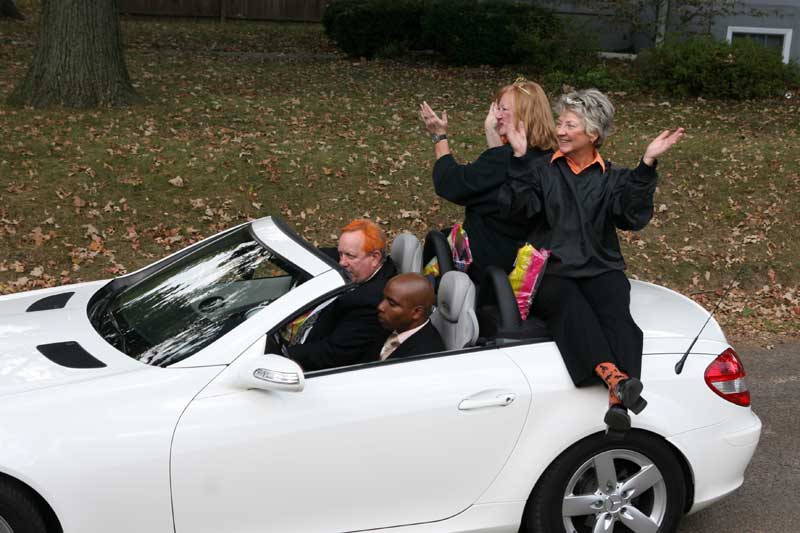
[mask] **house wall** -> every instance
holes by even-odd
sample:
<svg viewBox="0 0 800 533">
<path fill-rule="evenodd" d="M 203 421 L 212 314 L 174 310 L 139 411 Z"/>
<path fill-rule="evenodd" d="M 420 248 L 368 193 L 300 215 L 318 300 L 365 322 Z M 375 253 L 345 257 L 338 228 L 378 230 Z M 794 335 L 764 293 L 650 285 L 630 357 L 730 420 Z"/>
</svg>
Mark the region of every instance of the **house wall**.
<svg viewBox="0 0 800 533">
<path fill-rule="evenodd" d="M 611 52 L 636 52 L 653 44 L 648 36 L 640 33 L 631 32 L 629 28 L 619 24 L 614 18 L 611 10 L 594 10 L 587 7 L 579 0 L 540 0 L 535 3 L 549 8 L 558 14 L 572 30 L 575 39 L 594 39 L 600 50 Z M 656 13 L 647 10 L 641 14 L 642 20 L 653 20 Z"/>
<path fill-rule="evenodd" d="M 653 45 L 649 36 L 629 32 L 627 28 L 613 21 L 608 12 L 594 11 L 584 6 L 580 0 L 540 0 L 539 4 L 554 10 L 567 20 L 575 29 L 576 38 L 582 38 L 582 34 L 596 35 L 601 50 L 635 52 Z M 728 17 L 717 17 L 711 31 L 715 38 L 726 40 L 729 26 L 744 27 L 792 29 L 790 59 L 800 61 L 800 0 L 742 0 L 741 5 L 743 12 L 752 8 L 765 12 L 764 16 L 754 16 L 745 14 Z M 643 12 L 641 16 L 652 21 L 656 14 L 650 10 Z"/>
<path fill-rule="evenodd" d="M 120 13 L 136 14 L 217 17 L 223 14 L 231 18 L 308 21 L 320 21 L 325 7 L 326 0 L 119 0 Z M 636 52 L 653 44 L 648 36 L 631 32 L 623 26 L 613 21 L 609 12 L 594 11 L 584 6 L 580 0 L 538 0 L 537 4 L 546 6 L 560 14 L 571 28 L 575 39 L 593 39 L 601 50 L 616 52 Z M 732 17 L 717 17 L 711 33 L 718 39 L 726 39 L 729 26 L 792 29 L 790 58 L 800 62 L 800 0 L 742 0 L 745 9 L 752 7 L 768 13 L 764 16 L 739 15 Z M 655 15 L 652 11 L 644 11 L 641 17 L 652 20 Z"/>
<path fill-rule="evenodd" d="M 764 28 L 792 29 L 792 33 L 789 54 L 791 60 L 800 61 L 800 1 L 796 0 L 747 0 L 746 5 L 750 7 L 769 13 L 763 16 L 740 15 L 733 17 L 719 17 L 715 22 L 712 32 L 714 36 L 720 39 L 726 39 L 729 26 Z"/>
</svg>

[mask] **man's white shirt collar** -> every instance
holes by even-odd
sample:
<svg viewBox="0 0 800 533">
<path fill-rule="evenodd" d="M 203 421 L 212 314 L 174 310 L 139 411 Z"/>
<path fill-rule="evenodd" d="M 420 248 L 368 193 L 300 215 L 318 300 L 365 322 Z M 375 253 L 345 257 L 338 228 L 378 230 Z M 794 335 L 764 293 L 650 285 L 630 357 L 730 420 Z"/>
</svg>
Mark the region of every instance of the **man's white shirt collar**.
<svg viewBox="0 0 800 533">
<path fill-rule="evenodd" d="M 430 318 L 424 322 L 424 323 L 417 327 L 398 334 L 398 339 L 401 344 L 414 334 L 421 329 L 430 322 Z"/>
</svg>

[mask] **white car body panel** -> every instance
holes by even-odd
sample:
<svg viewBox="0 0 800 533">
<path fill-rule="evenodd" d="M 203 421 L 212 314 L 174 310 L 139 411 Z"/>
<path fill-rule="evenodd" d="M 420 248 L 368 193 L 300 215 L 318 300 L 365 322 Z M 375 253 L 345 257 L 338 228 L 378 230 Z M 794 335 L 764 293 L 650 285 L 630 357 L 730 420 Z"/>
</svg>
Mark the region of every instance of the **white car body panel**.
<svg viewBox="0 0 800 533">
<path fill-rule="evenodd" d="M 175 425 L 182 411 L 200 389 L 223 368 L 209 367 L 197 369 L 168 369 L 140 366 L 140 370 L 85 382 L 5 397 L 0 405 L 0 471 L 18 479 L 36 490 L 52 507 L 66 533 L 83 533 L 113 531 L 117 533 L 168 532 L 173 528 L 169 473 L 170 443 Z"/>
<path fill-rule="evenodd" d="M 148 367 L 115 350 L 91 327 L 86 312 L 86 306 L 89 299 L 105 282 L 91 283 L 62 287 L 60 291 L 34 292 L 0 297 L 0 306 L 3 310 L 0 326 L 0 397 L 40 388 L 105 377 L 116 373 L 142 369 Z M 73 369 L 58 365 L 45 358 L 35 347 L 39 345 L 66 341 L 77 341 L 96 358 L 108 366 L 89 372 L 83 369 Z M 44 296 L 64 292 L 75 292 L 64 308 L 31 312 L 24 312 L 30 305 Z"/>
<path fill-rule="evenodd" d="M 0 303 L 2 303 L 2 307 L 0 307 L 0 317 L 11 314 L 24 313 L 28 306 L 32 303 L 44 297 L 71 291 L 80 292 L 85 292 L 89 289 L 87 294 L 91 295 L 100 287 L 106 284 L 110 280 L 98 280 L 54 287 L 39 289 L 4 295 L 0 296 Z"/>
<path fill-rule="evenodd" d="M 177 532 L 263 531 L 265 515 L 274 531 L 349 531 L 439 520 L 458 514 L 473 504 L 494 479 L 515 446 L 528 412 L 530 390 L 518 367 L 495 349 L 309 377 L 303 393 L 244 391 L 234 385 L 238 360 L 197 398 L 183 416 L 174 437 L 172 474 Z M 459 410 L 459 403 L 467 399 L 490 398 L 513 394 L 514 400 L 506 406 L 489 406 L 472 410 Z M 309 512 L 308 503 L 314 501 L 314 512 Z"/>
<path fill-rule="evenodd" d="M 683 433 L 668 439 L 687 459 L 693 467 L 692 471 L 695 485 L 695 491 L 693 503 L 689 513 L 693 513 L 703 509 L 723 498 L 740 487 L 743 483 L 745 470 L 756 448 L 762 427 L 761 421 L 752 411 L 740 408 L 743 411 L 719 423 Z"/>
<path fill-rule="evenodd" d="M 631 313 L 637 324 L 645 334 L 645 338 L 685 336 L 691 339 L 698 335 L 709 314 L 702 306 L 690 299 L 670 289 L 650 283 L 637 280 L 630 280 L 631 286 Z M 727 342 L 724 334 L 716 321 L 711 319 L 702 331 L 702 338 L 722 342 Z"/>
<path fill-rule="evenodd" d="M 531 413 L 517 448 L 496 482 L 480 499 L 477 503 L 492 503 L 512 500 L 522 495 L 527 496 L 532 488 L 531 480 L 537 479 L 557 456 L 574 442 L 605 429 L 602 423 L 608 392 L 603 386 L 579 388 L 574 387 L 554 343 L 517 346 L 504 349 L 530 379 L 533 393 Z M 742 423 L 752 426 L 755 416 L 749 408 L 737 406 L 721 399 L 705 385 L 692 384 L 714 357 L 694 354 L 687 359 L 684 370 L 680 376 L 674 376 L 674 365 L 682 354 L 674 353 L 667 355 L 644 355 L 642 377 L 646 385 L 648 408 L 639 415 L 632 415 L 632 426 L 664 437 L 675 445 L 685 456 L 693 451 L 684 445 L 680 435 L 717 425 L 717 430 L 735 431 Z M 729 488 L 728 492 L 741 484 L 741 476 L 750 456 L 745 453 L 746 459 L 740 470 L 733 468 L 740 483 Z M 694 474 L 696 481 L 705 482 L 702 471 Z M 717 344 L 718 354 L 728 345 Z M 700 441 L 698 447 L 704 451 L 707 444 Z M 535 348 L 535 356 L 529 352 Z"/>
<path fill-rule="evenodd" d="M 276 253 L 293 263 L 300 266 L 312 276 L 318 276 L 327 271 L 331 270 L 331 266 L 327 263 L 311 253 L 305 248 L 287 235 L 275 224 L 271 217 L 267 217 L 253 222 L 251 227 L 258 238 L 264 243 L 268 243 L 270 248 Z"/>
<path fill-rule="evenodd" d="M 554 342 L 520 343 L 308 374 L 303 392 L 246 390 L 240 372 L 264 358 L 265 333 L 346 288 L 342 272 L 284 233 L 271 218 L 254 221 L 252 231 L 276 253 L 314 277 L 255 312 L 225 336 L 168 368 L 149 367 L 117 350 L 94 330 L 87 315 L 87 304 L 107 280 L 0 296 L 0 472 L 30 486 L 52 507 L 66 533 L 134 532 L 275 531 L 511 532 L 517 530 L 522 511 L 535 482 L 556 457 L 580 439 L 602 431 L 607 392 L 603 386 L 574 388 Z M 713 393 L 703 381 L 703 371 L 729 345 L 717 322 L 710 319 L 678 377 L 673 368 L 708 318 L 708 312 L 691 300 L 657 285 L 632 280 L 631 311 L 644 333 L 643 381 L 649 408 L 631 418 L 634 428 L 661 436 L 688 466 L 694 491 L 693 513 L 737 489 L 759 439 L 762 424 L 749 408 L 731 404 Z M 85 369 L 69 368 L 53 363 L 35 348 L 41 344 L 75 341 L 106 367 Z M 75 292 L 62 309 L 25 312 L 38 299 L 67 292 Z M 464 399 L 486 407 L 460 411 Z M 495 400 L 513 394 L 513 401 L 501 407 Z M 179 251 L 155 264 L 165 266 Z M 206 240 L 189 247 L 200 250 Z"/>
<path fill-rule="evenodd" d="M 392 533 L 440 533 L 444 532 L 453 533 L 518 533 L 520 517 L 522 516 L 526 500 L 521 501 L 486 504 L 476 504 L 458 515 L 443 521 L 433 522 L 388 528 L 375 529 L 370 531 Z"/>
</svg>

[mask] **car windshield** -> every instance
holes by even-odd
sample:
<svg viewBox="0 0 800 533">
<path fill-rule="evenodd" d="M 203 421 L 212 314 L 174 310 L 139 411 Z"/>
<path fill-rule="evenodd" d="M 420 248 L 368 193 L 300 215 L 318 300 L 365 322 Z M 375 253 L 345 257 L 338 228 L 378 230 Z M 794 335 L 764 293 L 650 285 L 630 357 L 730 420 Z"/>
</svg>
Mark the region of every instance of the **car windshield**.
<svg viewBox="0 0 800 533">
<path fill-rule="evenodd" d="M 167 366 L 189 357 L 225 334 L 261 308 L 306 280 L 308 275 L 276 255 L 252 237 L 248 227 L 242 227 L 194 250 L 138 281 L 95 303 L 90 312 L 93 325 L 108 342 L 131 357 L 153 366 Z"/>
</svg>

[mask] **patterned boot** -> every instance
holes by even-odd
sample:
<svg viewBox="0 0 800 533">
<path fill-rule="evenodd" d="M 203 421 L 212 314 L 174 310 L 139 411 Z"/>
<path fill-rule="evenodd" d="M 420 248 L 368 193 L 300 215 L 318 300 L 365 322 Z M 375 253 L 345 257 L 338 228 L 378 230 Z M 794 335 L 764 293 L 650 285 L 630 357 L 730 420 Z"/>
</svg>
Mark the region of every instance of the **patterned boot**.
<svg viewBox="0 0 800 533">
<path fill-rule="evenodd" d="M 605 382 L 609 389 L 610 393 L 610 398 L 614 397 L 621 402 L 621 405 L 638 415 L 646 406 L 648 402 L 640 395 L 643 389 L 643 385 L 639 379 L 629 376 L 618 368 L 614 363 L 608 362 L 598 364 L 595 368 L 596 374 Z"/>
</svg>

